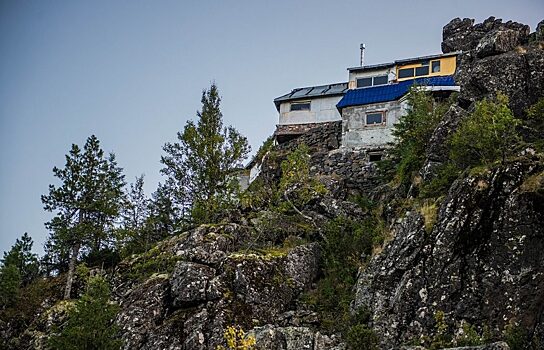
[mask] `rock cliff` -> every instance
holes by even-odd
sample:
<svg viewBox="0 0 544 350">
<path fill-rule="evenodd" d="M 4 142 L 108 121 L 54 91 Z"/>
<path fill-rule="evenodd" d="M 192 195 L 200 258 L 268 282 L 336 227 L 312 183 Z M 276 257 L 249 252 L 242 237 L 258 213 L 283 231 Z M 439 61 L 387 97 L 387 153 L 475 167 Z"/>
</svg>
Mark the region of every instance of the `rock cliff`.
<svg viewBox="0 0 544 350">
<path fill-rule="evenodd" d="M 224 331 L 230 325 L 241 327 L 256 339 L 257 349 L 346 349 L 350 346 L 371 349 L 421 349 L 425 346 L 442 347 L 434 341 L 444 332 L 458 337 L 471 331 L 483 337 L 488 345 L 466 347 L 462 349 L 510 349 L 504 341 L 509 329 L 521 330 L 519 337 L 531 340 L 534 347 L 544 343 L 544 156 L 529 145 L 519 149 L 514 159 L 477 172 L 466 172 L 456 180 L 427 213 L 414 206 L 410 195 L 388 184 L 391 179 L 383 178 L 374 163 L 369 163 L 364 152 L 346 153 L 339 149 L 341 124 L 331 123 L 283 145 L 264 159 L 259 184 L 264 197 L 241 206 L 227 215 L 222 223 L 197 227 L 163 241 L 149 251 L 126 259 L 105 274 L 112 288 L 112 299 L 121 306 L 116 321 L 120 327 L 125 349 L 214 349 L 224 343 Z M 468 19 L 454 19 L 443 28 L 442 52 L 462 51 L 455 79 L 462 88 L 458 98 L 445 114 L 433 133 L 425 154 L 420 181 L 428 182 L 437 176 L 436 169 L 448 159 L 447 139 L 473 110 L 475 102 L 502 92 L 508 95 L 511 109 L 518 118 L 526 118 L 526 109 L 544 96 L 544 24 L 540 23 L 535 33 L 531 33 L 528 26 L 491 17 L 479 25 Z M 339 231 L 341 235 L 356 234 L 372 248 L 347 259 L 360 269 L 346 289 L 351 292 L 351 303 L 344 303 L 345 314 L 326 323 L 322 306 L 311 299 L 322 282 L 340 269 L 326 270 L 325 266 L 334 265 L 326 250 L 330 238 L 323 236 L 323 227 L 339 217 L 365 222 L 352 231 Z M 264 203 L 282 176 L 280 162 L 302 142 L 310 146 L 310 174 L 328 190 L 307 198 L 300 208 L 273 211 Z M 65 306 L 56 294 L 45 300 L 22 334 L 14 334 L 9 322 L 0 322 L 5 348 L 46 348 L 47 335 L 64 320 Z M 348 332 L 339 332 L 334 323 L 356 318 L 363 315 Z M 543 139 L 542 130 L 532 130 L 526 134 L 533 140 Z M 366 343 L 349 342 L 355 331 Z M 321 287 L 335 300 L 334 286 Z"/>
</svg>

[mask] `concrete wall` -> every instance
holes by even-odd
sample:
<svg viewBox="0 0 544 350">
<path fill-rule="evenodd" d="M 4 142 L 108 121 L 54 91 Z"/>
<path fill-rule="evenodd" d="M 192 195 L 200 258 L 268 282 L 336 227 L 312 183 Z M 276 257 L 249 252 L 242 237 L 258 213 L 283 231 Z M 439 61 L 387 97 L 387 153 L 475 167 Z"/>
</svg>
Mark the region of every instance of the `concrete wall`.
<svg viewBox="0 0 544 350">
<path fill-rule="evenodd" d="M 391 133 L 393 126 L 406 111 L 407 103 L 404 101 L 392 101 L 388 102 L 368 105 L 348 107 L 344 108 L 342 112 L 342 147 L 350 149 L 371 149 L 382 148 L 395 139 Z M 386 121 L 385 125 L 366 125 L 365 120 L 366 113 L 377 112 L 379 111 L 386 111 Z"/>
<path fill-rule="evenodd" d="M 307 123 L 321 123 L 323 122 L 338 121 L 342 119 L 335 105 L 341 100 L 342 96 L 330 96 L 326 97 L 315 97 L 307 100 L 311 101 L 310 111 L 290 111 L 290 102 L 284 102 L 280 104 L 279 125 L 302 124 Z"/>
</svg>

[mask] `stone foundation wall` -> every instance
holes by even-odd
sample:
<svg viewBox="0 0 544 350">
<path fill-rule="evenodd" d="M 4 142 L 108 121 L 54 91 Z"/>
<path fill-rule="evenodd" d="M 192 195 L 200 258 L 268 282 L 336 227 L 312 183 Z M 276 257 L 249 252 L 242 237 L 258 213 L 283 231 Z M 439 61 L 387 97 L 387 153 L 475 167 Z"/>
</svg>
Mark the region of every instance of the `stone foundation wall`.
<svg viewBox="0 0 544 350">
<path fill-rule="evenodd" d="M 289 141 L 278 145 L 277 148 L 280 150 L 295 150 L 299 144 L 304 143 L 310 148 L 312 152 L 338 149 L 341 144 L 342 124 L 341 120 L 340 121 L 332 122 L 316 124 L 301 135 L 295 139 Z"/>
<path fill-rule="evenodd" d="M 360 193 L 370 193 L 380 182 L 377 173 L 377 163 L 369 161 L 369 154 L 383 153 L 384 149 L 356 148 L 341 148 L 342 128 L 342 122 L 333 122 L 320 124 L 297 138 L 276 146 L 276 150 L 279 151 L 279 157 L 265 160 L 260 175 L 269 181 L 279 180 L 281 169 L 279 165 L 291 151 L 295 150 L 299 144 L 304 143 L 310 148 L 310 171 L 312 175 L 330 177 L 338 182 L 342 191 L 348 195 L 354 191 Z"/>
</svg>

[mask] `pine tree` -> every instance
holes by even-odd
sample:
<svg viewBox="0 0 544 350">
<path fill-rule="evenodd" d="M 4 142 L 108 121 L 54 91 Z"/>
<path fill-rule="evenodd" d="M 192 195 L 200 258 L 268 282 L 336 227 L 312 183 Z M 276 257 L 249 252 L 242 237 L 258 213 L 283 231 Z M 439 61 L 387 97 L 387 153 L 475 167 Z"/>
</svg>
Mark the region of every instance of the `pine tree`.
<svg viewBox="0 0 544 350">
<path fill-rule="evenodd" d="M 22 281 L 20 272 L 15 265 L 5 265 L 0 268 L 0 309 L 11 306 L 14 304 L 17 298 Z"/>
<path fill-rule="evenodd" d="M 72 309 L 68 313 L 68 319 L 59 333 L 55 334 L 49 338 L 49 345 L 52 349 L 73 350 L 85 349 L 94 350 L 109 350 L 120 349 L 122 344 L 119 334 L 119 330 L 114 321 L 119 308 L 118 306 L 110 302 L 110 292 L 108 284 L 102 277 L 99 276 L 89 279 L 86 293 L 77 301 Z"/>
<path fill-rule="evenodd" d="M 111 237 L 111 228 L 114 219 L 118 214 L 123 196 L 124 178 L 121 168 L 117 166 L 114 154 L 105 156 L 96 136 L 92 135 L 87 140 L 82 151 L 77 145 L 73 144 L 69 153 L 66 157 L 66 163 L 64 168 L 54 168 L 53 173 L 61 182 L 61 186 L 49 185 L 49 195 L 43 195 L 42 200 L 45 210 L 55 212 L 56 216 L 45 225 L 51 232 L 50 241 L 48 245 L 51 254 L 68 255 L 68 269 L 65 296 L 66 300 L 70 297 L 71 287 L 75 265 L 82 248 L 87 252 L 98 252 L 101 248 Z"/>
<path fill-rule="evenodd" d="M 219 212 L 227 206 L 232 201 L 237 188 L 237 183 L 232 175 L 232 171 L 246 158 L 250 148 L 245 137 L 232 127 L 223 127 L 222 116 L 220 109 L 220 97 L 216 85 L 212 84 L 209 90 L 204 90 L 202 94 L 202 109 L 197 114 L 198 120 L 196 124 L 192 121 L 188 121 L 183 131 L 177 133 L 178 142 L 165 144 L 163 150 L 167 153 L 160 158 L 165 167 L 161 170 L 162 174 L 167 176 L 166 185 L 174 196 L 174 202 L 184 219 L 188 218 L 191 223 L 211 222 L 217 220 Z"/>
<path fill-rule="evenodd" d="M 143 187 L 144 185 L 144 176 L 142 175 L 136 178 L 135 182 L 130 184 L 130 188 L 125 197 L 126 198 L 121 211 L 121 227 L 118 231 L 118 242 L 122 247 L 124 255 L 130 254 L 149 249 L 150 237 L 149 231 L 146 225 L 149 217 L 150 205 L 150 201 L 145 195 Z"/>
<path fill-rule="evenodd" d="M 15 266 L 19 273 L 23 284 L 27 284 L 38 275 L 39 266 L 37 254 L 32 253 L 33 239 L 25 232 L 20 239 L 18 238 L 15 243 L 9 251 L 4 253 L 2 261 L 3 266 Z"/>
<path fill-rule="evenodd" d="M 151 238 L 151 242 L 155 242 L 164 238 L 174 231 L 182 220 L 182 214 L 180 211 L 180 204 L 176 205 L 175 196 L 169 189 L 173 186 L 164 185 L 159 183 L 157 190 L 152 194 L 152 198 L 149 204 L 149 217 L 146 223 L 146 229 L 150 231 Z"/>
</svg>

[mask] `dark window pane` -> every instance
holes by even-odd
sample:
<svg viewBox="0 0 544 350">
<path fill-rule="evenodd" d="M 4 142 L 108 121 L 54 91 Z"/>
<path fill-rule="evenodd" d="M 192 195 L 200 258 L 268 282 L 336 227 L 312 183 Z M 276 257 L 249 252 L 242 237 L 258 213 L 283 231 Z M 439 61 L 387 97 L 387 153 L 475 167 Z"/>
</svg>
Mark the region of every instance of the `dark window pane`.
<svg viewBox="0 0 544 350">
<path fill-rule="evenodd" d="M 292 103 L 290 106 L 290 110 L 293 111 L 299 111 L 310 110 L 310 102 L 306 102 L 302 103 Z"/>
<path fill-rule="evenodd" d="M 366 124 L 368 125 L 377 124 L 381 124 L 383 121 L 383 114 L 381 113 L 372 113 L 366 115 Z"/>
<path fill-rule="evenodd" d="M 422 67 L 417 67 L 416 70 L 416 76 L 424 76 L 429 74 L 429 66 L 424 66 Z"/>
<path fill-rule="evenodd" d="M 429 66 L 429 61 L 428 60 L 426 61 L 422 61 L 421 64 L 423 66 Z"/>
<path fill-rule="evenodd" d="M 435 73 L 440 72 L 440 61 L 433 61 L 432 64 L 432 72 Z"/>
<path fill-rule="evenodd" d="M 384 76 L 377 76 L 373 78 L 373 85 L 383 85 L 388 83 L 388 78 L 385 74 Z"/>
<path fill-rule="evenodd" d="M 363 87 L 367 87 L 372 86 L 372 78 L 359 78 L 361 79 L 357 79 L 357 86 L 358 88 Z"/>
<path fill-rule="evenodd" d="M 414 75 L 414 68 L 407 68 L 403 69 L 400 69 L 398 74 L 398 78 L 404 78 L 413 77 Z"/>
<path fill-rule="evenodd" d="M 382 158 L 382 154 L 376 153 L 372 154 L 369 154 L 369 161 L 372 162 L 376 162 L 381 160 Z"/>
</svg>

